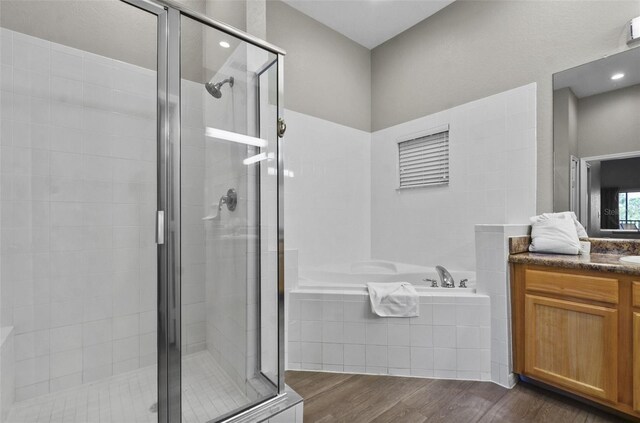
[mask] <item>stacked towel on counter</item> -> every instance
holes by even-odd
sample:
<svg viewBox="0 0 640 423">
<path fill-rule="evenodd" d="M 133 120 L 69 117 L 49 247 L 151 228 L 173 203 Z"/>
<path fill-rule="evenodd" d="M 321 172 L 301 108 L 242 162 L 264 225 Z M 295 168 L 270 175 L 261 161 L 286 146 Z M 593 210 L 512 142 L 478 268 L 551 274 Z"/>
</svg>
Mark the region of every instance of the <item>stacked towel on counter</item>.
<svg viewBox="0 0 640 423">
<path fill-rule="evenodd" d="M 413 285 L 407 282 L 399 282 L 397 283 L 367 283 L 370 299 L 372 311 L 375 314 L 382 317 L 419 317 L 419 296 Z"/>
<path fill-rule="evenodd" d="M 564 212 L 562 213 L 547 213 L 537 216 L 531 217 L 532 231 L 531 236 L 532 240 L 529 249 L 530 252 L 575 255 L 581 254 L 580 237 L 587 237 L 586 231 L 573 212 Z"/>
<path fill-rule="evenodd" d="M 544 220 L 557 218 L 558 219 L 568 219 L 572 221 L 576 229 L 577 234 L 578 238 L 587 238 L 588 235 L 584 227 L 580 222 L 574 212 L 561 212 L 557 213 L 545 213 L 538 216 L 535 216 L 530 219 L 532 223 L 537 222 Z"/>
</svg>

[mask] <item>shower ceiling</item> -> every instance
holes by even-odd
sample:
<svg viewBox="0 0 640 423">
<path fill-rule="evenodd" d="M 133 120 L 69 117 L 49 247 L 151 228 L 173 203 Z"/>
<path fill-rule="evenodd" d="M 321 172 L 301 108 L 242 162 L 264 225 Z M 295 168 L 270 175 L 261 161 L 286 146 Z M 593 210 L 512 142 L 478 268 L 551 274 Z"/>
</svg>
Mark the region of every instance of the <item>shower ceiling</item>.
<svg viewBox="0 0 640 423">
<path fill-rule="evenodd" d="M 286 3 L 307 15 L 366 47 L 372 49 L 432 15 L 453 2 L 453 0 L 304 0 L 282 0 Z"/>
</svg>

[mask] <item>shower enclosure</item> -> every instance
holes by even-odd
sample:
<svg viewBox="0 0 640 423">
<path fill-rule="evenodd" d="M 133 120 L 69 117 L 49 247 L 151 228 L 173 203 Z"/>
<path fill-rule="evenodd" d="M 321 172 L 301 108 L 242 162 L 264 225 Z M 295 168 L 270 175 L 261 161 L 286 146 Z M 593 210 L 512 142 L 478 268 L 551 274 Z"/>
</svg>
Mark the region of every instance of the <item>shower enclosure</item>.
<svg viewBox="0 0 640 423">
<path fill-rule="evenodd" d="M 261 421 L 301 401 L 284 383 L 284 280 L 282 136 L 283 50 L 169 0 L 107 0 L 93 2 L 2 2 L 1 189 L 2 278 L 0 282 L 2 340 L 12 346 L 1 360 L 10 364 L 2 377 L 2 421 L 171 422 Z"/>
</svg>

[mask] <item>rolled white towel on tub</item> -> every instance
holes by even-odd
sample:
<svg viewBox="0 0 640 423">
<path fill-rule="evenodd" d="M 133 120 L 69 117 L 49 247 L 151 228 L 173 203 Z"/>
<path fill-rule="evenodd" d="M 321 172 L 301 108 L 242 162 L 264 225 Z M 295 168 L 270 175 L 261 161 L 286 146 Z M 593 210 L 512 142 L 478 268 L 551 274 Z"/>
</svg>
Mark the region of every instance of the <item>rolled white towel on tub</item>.
<svg viewBox="0 0 640 423">
<path fill-rule="evenodd" d="M 398 282 L 396 283 L 367 283 L 370 299 L 372 312 L 381 317 L 419 317 L 419 296 L 413 285 L 407 282 Z"/>
</svg>

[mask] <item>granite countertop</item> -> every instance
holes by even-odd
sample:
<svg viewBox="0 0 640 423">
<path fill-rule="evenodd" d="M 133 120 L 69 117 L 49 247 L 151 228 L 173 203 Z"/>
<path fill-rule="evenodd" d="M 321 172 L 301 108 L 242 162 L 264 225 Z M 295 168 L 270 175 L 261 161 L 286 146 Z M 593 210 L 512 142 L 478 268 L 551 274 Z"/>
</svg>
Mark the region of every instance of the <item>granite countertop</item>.
<svg viewBox="0 0 640 423">
<path fill-rule="evenodd" d="M 509 238 L 509 263 L 528 264 L 564 268 L 598 271 L 631 275 L 640 275 L 640 265 L 622 262 L 619 257 L 631 255 L 640 255 L 640 240 L 627 240 L 595 238 L 582 239 L 591 243 L 591 255 L 570 255 L 554 254 L 532 253 L 528 251 L 531 240 L 529 236 Z"/>
<path fill-rule="evenodd" d="M 576 255 L 548 254 L 525 252 L 521 253 L 513 254 L 509 256 L 509 263 L 540 265 L 545 266 L 606 272 L 630 275 L 640 275 L 640 265 L 621 262 L 619 259 L 624 255 L 630 254 L 609 254 L 593 253 L 589 255 Z"/>
</svg>

